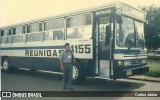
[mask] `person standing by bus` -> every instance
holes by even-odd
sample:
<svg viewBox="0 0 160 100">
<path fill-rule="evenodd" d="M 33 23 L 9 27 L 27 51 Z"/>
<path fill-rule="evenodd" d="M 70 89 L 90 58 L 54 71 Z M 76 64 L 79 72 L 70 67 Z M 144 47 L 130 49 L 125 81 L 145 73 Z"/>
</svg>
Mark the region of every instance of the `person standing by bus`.
<svg viewBox="0 0 160 100">
<path fill-rule="evenodd" d="M 70 49 L 70 44 L 69 43 L 65 43 L 65 47 L 64 45 L 65 51 L 62 52 L 60 58 L 60 63 L 61 69 L 63 72 L 63 90 L 67 89 L 67 84 L 69 89 L 69 90 L 73 90 L 72 80 L 73 68 L 73 61 L 74 57 L 72 51 Z"/>
</svg>

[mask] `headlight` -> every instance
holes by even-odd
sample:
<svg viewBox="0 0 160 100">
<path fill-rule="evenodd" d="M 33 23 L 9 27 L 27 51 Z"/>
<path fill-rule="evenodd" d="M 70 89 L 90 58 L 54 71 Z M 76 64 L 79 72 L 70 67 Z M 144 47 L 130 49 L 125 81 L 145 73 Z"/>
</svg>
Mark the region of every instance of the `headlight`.
<svg viewBox="0 0 160 100">
<path fill-rule="evenodd" d="M 118 66 L 123 66 L 123 61 L 118 61 Z"/>
<path fill-rule="evenodd" d="M 146 59 L 142 59 L 142 64 L 146 64 L 147 62 L 147 60 Z"/>
<path fill-rule="evenodd" d="M 124 61 L 124 66 L 130 66 L 131 64 L 131 62 L 129 61 Z"/>
</svg>

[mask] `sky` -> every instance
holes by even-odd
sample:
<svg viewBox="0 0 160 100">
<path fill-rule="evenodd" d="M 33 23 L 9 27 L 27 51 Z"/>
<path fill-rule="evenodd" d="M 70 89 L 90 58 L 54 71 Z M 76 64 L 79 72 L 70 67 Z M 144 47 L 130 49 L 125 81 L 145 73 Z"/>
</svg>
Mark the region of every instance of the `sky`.
<svg viewBox="0 0 160 100">
<path fill-rule="evenodd" d="M 129 4 L 136 7 L 141 6 L 148 6 L 152 4 L 154 4 L 159 7 L 160 5 L 160 0 L 0 0 L 0 27 L 10 25 L 24 22 L 37 19 L 43 18 L 56 15 L 70 12 L 78 10 L 85 9 L 98 6 L 98 5 L 102 5 L 115 1 L 121 1 L 125 3 Z"/>
</svg>

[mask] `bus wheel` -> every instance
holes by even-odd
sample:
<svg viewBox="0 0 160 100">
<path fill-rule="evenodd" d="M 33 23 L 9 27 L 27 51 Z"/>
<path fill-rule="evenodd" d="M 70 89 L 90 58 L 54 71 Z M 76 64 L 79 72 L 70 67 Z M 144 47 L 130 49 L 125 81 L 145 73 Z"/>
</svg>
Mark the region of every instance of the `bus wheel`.
<svg viewBox="0 0 160 100">
<path fill-rule="evenodd" d="M 5 58 L 3 62 L 2 69 L 6 72 L 10 72 L 11 70 L 10 62 L 8 58 Z"/>
<path fill-rule="evenodd" d="M 73 67 L 73 77 L 72 75 L 73 79 L 73 83 L 76 84 L 82 83 L 84 78 L 83 77 L 83 72 L 82 68 L 78 62 L 74 64 Z"/>
</svg>

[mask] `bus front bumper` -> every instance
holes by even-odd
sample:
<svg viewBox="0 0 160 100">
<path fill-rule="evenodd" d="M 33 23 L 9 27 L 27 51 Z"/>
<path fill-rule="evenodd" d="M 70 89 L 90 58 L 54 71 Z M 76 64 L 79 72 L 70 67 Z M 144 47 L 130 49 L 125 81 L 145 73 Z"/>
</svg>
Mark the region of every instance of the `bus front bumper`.
<svg viewBox="0 0 160 100">
<path fill-rule="evenodd" d="M 146 66 L 133 68 L 129 69 L 117 70 L 115 70 L 115 76 L 112 78 L 116 79 L 121 78 L 127 78 L 125 77 L 136 75 L 140 75 L 145 73 L 149 71 L 149 67 L 147 64 Z"/>
</svg>

